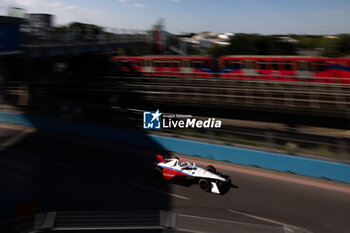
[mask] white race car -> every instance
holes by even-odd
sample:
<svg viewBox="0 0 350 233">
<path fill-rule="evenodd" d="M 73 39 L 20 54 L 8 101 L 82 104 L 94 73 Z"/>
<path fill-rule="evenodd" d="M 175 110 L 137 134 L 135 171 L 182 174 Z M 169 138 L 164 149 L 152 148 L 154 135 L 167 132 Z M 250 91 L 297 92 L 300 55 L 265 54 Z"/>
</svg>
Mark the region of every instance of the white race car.
<svg viewBox="0 0 350 233">
<path fill-rule="evenodd" d="M 172 158 L 166 159 L 161 155 L 157 155 L 157 162 L 153 163 L 153 169 L 155 176 L 161 179 L 168 180 L 184 180 L 198 182 L 200 188 L 205 191 L 214 193 L 219 194 L 224 194 L 229 190 L 231 185 L 231 181 L 228 176 L 224 175 L 216 171 L 214 167 L 210 165 L 205 169 L 199 167 L 192 163 L 179 160 L 179 158 Z"/>
</svg>

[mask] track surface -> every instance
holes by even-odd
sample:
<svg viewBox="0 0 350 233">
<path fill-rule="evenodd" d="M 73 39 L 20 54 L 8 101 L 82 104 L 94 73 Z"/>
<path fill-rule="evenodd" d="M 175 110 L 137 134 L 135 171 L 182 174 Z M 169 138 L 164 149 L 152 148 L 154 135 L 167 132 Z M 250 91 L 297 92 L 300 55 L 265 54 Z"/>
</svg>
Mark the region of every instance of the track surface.
<svg viewBox="0 0 350 233">
<path fill-rule="evenodd" d="M 247 167 L 186 156 L 181 157 L 195 161 L 200 165 L 214 164 L 219 171 L 230 176 L 235 186 L 226 194 L 222 196 L 201 191 L 197 185 L 187 186 L 156 181 L 152 175 L 149 164 L 155 159 L 155 151 L 84 138 L 52 133 L 31 128 L 0 124 L 0 155 L 1 159 L 16 158 L 20 160 L 23 156 L 32 158 L 33 169 L 30 195 L 36 202 L 36 212 L 67 210 L 127 210 L 158 209 L 167 210 L 186 215 L 193 215 L 205 217 L 270 225 L 281 225 L 302 227 L 316 233 L 324 233 L 335 232 L 344 233 L 349 232 L 350 226 L 349 216 L 350 210 L 350 185 L 317 179 Z M 13 182 L 11 187 L 15 187 L 17 183 Z"/>
</svg>

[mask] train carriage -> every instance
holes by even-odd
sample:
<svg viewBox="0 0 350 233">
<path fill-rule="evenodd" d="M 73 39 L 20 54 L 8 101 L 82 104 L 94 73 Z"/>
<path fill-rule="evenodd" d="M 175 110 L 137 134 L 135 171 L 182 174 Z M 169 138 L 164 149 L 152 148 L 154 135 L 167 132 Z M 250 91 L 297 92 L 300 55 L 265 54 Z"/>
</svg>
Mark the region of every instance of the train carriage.
<svg viewBox="0 0 350 233">
<path fill-rule="evenodd" d="M 144 56 L 136 57 L 118 56 L 111 59 L 115 62 L 118 63 L 122 71 L 127 72 L 131 72 L 136 71 L 140 73 L 145 76 L 167 76 L 190 77 L 215 77 L 215 64 L 213 58 L 206 56 Z"/>
<path fill-rule="evenodd" d="M 218 78 L 245 79 L 276 81 L 329 83 L 338 84 L 350 84 L 350 58 L 318 58 L 295 56 L 248 56 L 238 55 L 236 56 L 223 56 L 218 59 L 218 66 L 212 57 L 206 56 L 145 56 L 135 57 L 119 56 L 111 58 L 120 66 L 122 71 L 131 73 L 133 75 L 136 73 L 145 76 L 190 77 L 207 78 L 220 77 Z"/>
<path fill-rule="evenodd" d="M 350 84 L 350 58 L 320 58 L 289 56 L 224 56 L 219 58 L 219 77 L 224 78 L 249 79 L 279 81 L 292 81 L 326 83 Z"/>
</svg>

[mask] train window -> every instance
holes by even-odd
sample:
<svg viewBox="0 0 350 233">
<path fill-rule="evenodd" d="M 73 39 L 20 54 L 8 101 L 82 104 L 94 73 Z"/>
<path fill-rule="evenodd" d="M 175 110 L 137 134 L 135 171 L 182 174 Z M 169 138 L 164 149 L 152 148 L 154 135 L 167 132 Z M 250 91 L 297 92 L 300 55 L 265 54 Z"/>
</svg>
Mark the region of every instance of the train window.
<svg viewBox="0 0 350 233">
<path fill-rule="evenodd" d="M 298 64 L 298 69 L 301 71 L 309 71 L 310 67 L 309 62 L 307 61 L 299 61 Z"/>
<path fill-rule="evenodd" d="M 255 62 L 253 61 L 245 61 L 245 68 L 248 69 L 254 69 L 255 68 L 254 65 L 255 67 Z"/>
<path fill-rule="evenodd" d="M 209 66 L 209 64 L 207 60 L 205 60 L 201 63 L 203 64 L 203 68 L 208 68 Z"/>
<path fill-rule="evenodd" d="M 292 66 L 291 61 L 285 61 L 284 64 L 284 70 L 288 70 L 288 71 L 292 70 Z"/>
<path fill-rule="evenodd" d="M 265 61 L 259 61 L 258 65 L 259 63 L 259 69 L 264 70 L 268 69 L 267 68 L 267 62 Z"/>
<path fill-rule="evenodd" d="M 232 61 L 229 63 L 229 64 L 228 68 L 235 69 L 241 69 L 241 65 L 240 61 L 236 60 Z"/>
<path fill-rule="evenodd" d="M 278 61 L 271 61 L 272 66 L 272 70 L 279 70 L 278 63 Z"/>
<path fill-rule="evenodd" d="M 321 61 L 317 61 L 319 62 L 316 62 L 316 65 L 315 63 L 317 71 L 321 71 L 321 72 L 326 70 L 326 66 L 325 62 Z"/>
<path fill-rule="evenodd" d="M 190 61 L 186 60 L 181 61 L 183 62 L 183 67 L 189 67 L 189 62 Z"/>
<path fill-rule="evenodd" d="M 201 68 L 202 66 L 202 62 L 198 60 L 194 60 L 193 63 L 193 67 L 196 68 Z"/>
<path fill-rule="evenodd" d="M 209 62 L 209 67 L 212 68 L 214 67 L 213 62 L 212 60 L 207 61 Z"/>
</svg>

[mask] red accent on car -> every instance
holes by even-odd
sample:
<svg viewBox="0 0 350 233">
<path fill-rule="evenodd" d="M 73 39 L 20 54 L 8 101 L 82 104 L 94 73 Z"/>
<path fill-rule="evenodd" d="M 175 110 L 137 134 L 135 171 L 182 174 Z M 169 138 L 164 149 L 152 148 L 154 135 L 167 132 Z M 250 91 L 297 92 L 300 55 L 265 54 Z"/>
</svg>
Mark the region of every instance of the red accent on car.
<svg viewBox="0 0 350 233">
<path fill-rule="evenodd" d="M 164 157 L 162 155 L 158 154 L 157 155 L 157 160 L 160 162 L 165 162 Z"/>
</svg>

